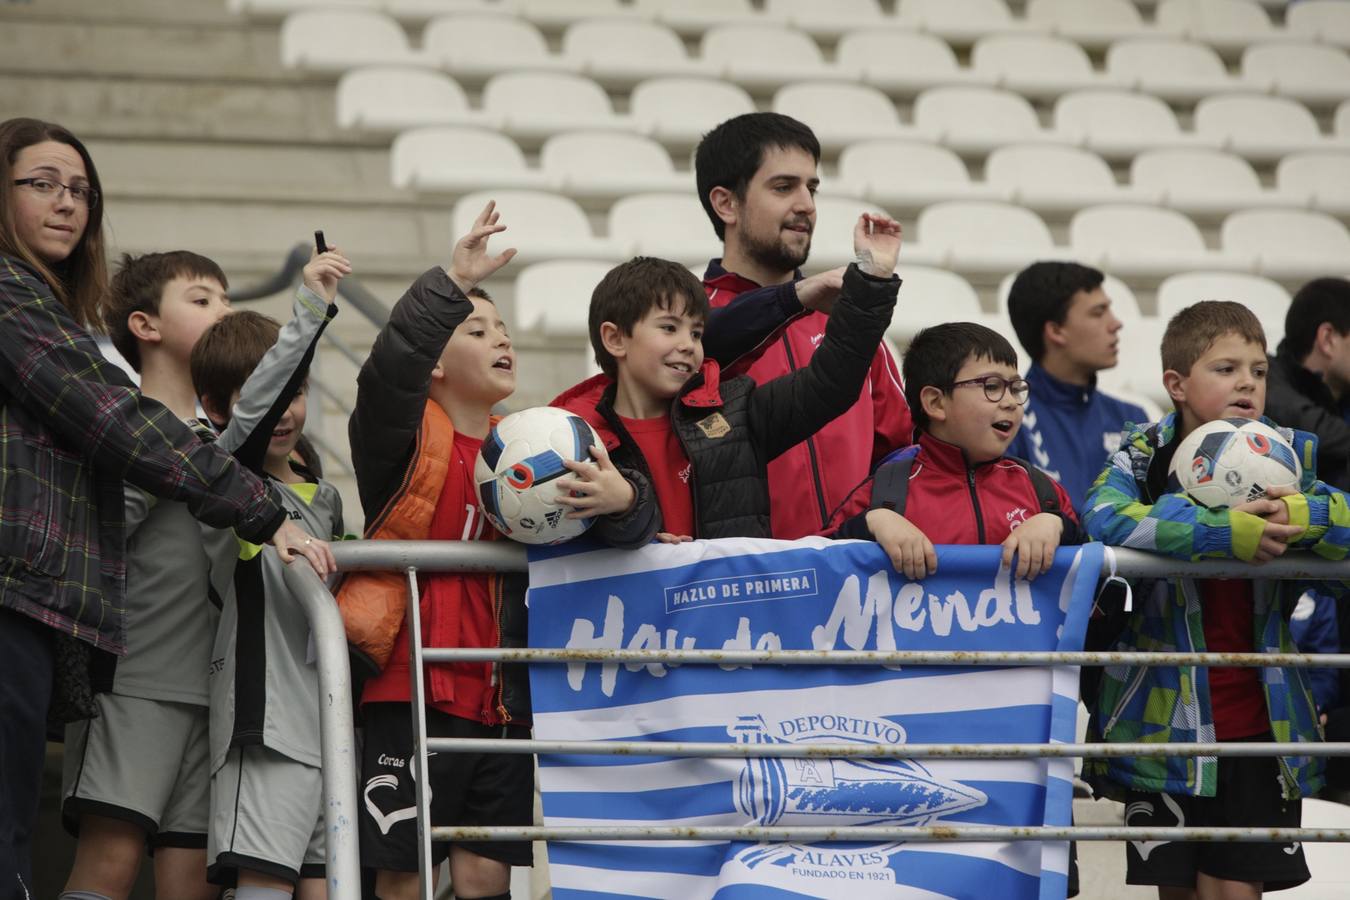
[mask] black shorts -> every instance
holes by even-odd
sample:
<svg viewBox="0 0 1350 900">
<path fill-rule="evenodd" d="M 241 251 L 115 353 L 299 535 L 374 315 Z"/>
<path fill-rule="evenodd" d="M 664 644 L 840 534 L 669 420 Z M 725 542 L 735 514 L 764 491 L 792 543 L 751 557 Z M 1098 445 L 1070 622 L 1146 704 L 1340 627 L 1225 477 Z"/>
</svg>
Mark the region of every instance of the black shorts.
<svg viewBox="0 0 1350 900">
<path fill-rule="evenodd" d="M 1126 800 L 1125 825 L 1139 827 L 1263 827 L 1298 828 L 1301 822 L 1301 800 L 1284 800 L 1278 762 L 1273 758 L 1219 757 L 1215 797 L 1194 797 L 1130 791 Z M 1200 871 L 1215 878 L 1264 884 L 1264 890 L 1272 891 L 1295 887 L 1311 878 L 1301 844 L 1233 842 L 1130 842 L 1126 844 L 1128 884 L 1194 888 Z M 1244 740 L 1269 741 L 1269 735 Z"/>
<path fill-rule="evenodd" d="M 407 703 L 371 703 L 363 706 L 362 795 L 360 806 L 360 853 L 363 867 L 409 872 L 418 870 L 415 787 L 410 759 L 412 744 L 411 710 Z M 427 760 L 431 790 L 430 817 L 432 826 L 528 826 L 533 824 L 534 758 L 528 754 L 434 753 Z M 529 738 L 529 728 L 520 726 L 487 726 L 428 708 L 426 714 L 428 736 L 438 738 Z M 532 866 L 532 844 L 527 841 L 477 841 L 460 844 L 470 852 L 514 866 Z M 433 841 L 432 858 L 436 864 L 448 857 L 449 843 Z"/>
</svg>

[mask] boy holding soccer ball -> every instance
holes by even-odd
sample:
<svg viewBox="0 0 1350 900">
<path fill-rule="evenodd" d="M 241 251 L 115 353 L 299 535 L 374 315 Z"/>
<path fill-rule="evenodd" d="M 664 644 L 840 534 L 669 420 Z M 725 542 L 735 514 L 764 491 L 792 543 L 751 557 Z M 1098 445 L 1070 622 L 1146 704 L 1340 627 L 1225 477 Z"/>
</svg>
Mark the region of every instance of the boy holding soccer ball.
<svg viewBox="0 0 1350 900">
<path fill-rule="evenodd" d="M 600 435 L 615 458 L 651 476 L 660 510 L 663 540 L 770 536 L 770 497 L 766 471 L 769 462 L 816 432 L 855 404 L 894 309 L 900 280 L 893 274 L 901 239 L 899 223 L 886 217 L 864 213 L 854 225 L 854 245 L 858 260 L 845 271 L 841 295 L 816 352 L 800 369 L 758 385 L 747 376 L 724 378 L 716 362 L 704 357 L 702 339 L 709 306 L 703 286 L 682 264 L 641 256 L 611 269 L 593 292 L 589 312 L 590 343 L 603 373 L 566 391 L 552 403 L 584 418 Z"/>
<path fill-rule="evenodd" d="M 1205 301 L 1182 310 L 1168 324 L 1161 346 L 1165 385 L 1176 408 L 1161 421 L 1129 432 L 1088 495 L 1084 524 L 1090 535 L 1108 544 L 1148 550 L 1183 559 L 1234 558 L 1260 565 L 1295 547 L 1340 560 L 1350 544 L 1350 510 L 1346 495 L 1315 479 L 1315 439 L 1306 433 L 1280 429 L 1304 465 L 1300 492 L 1288 488 L 1229 508 L 1207 509 L 1168 483 L 1169 466 L 1180 442 L 1201 425 L 1223 418 L 1261 419 L 1264 408 L 1268 367 L 1263 329 L 1249 309 L 1235 302 Z M 1303 670 L 1272 668 L 1141 667 L 1124 665 L 1105 668 L 1092 723 L 1098 738 L 1108 742 L 1321 741 L 1317 715 Z M 1128 826 L 1298 827 L 1301 797 L 1317 792 L 1324 782 L 1324 766 L 1319 758 L 1293 754 L 1279 758 L 1205 757 L 1133 757 L 1087 761 L 1084 774 L 1103 792 L 1126 803 L 1125 821 Z M 1306 584 L 1289 581 L 1235 579 L 1175 579 L 1135 582 L 1133 603 L 1112 650 L 1294 652 L 1286 619 Z M 1308 871 L 1300 844 L 1146 841 L 1127 844 L 1127 882 L 1159 886 L 1160 898 L 1250 898 L 1307 881 Z"/>
<path fill-rule="evenodd" d="M 368 539 L 498 540 L 479 506 L 472 475 L 479 448 L 495 420 L 491 410 L 515 391 L 515 355 L 502 317 L 479 284 L 507 264 L 516 251 L 488 254 L 488 238 L 507 229 L 490 202 L 454 249 L 449 266 L 433 268 L 417 279 L 395 306 L 359 374 L 356 406 L 348 427 Z M 383 670 L 365 686 L 361 699 L 364 728 L 360 838 L 362 865 L 376 870 L 376 895 L 383 900 L 418 897 L 418 843 L 413 776 L 408 635 L 403 624 L 407 585 L 402 573 L 356 573 L 346 580 L 337 598 L 355 651 Z M 425 645 L 444 647 L 524 646 L 526 640 L 525 575 L 449 574 L 424 575 L 419 586 Z M 526 667 L 484 663 L 428 666 L 426 683 L 429 737 L 528 738 L 530 713 Z M 434 754 L 429 758 L 432 821 L 438 825 L 530 825 L 533 819 L 533 762 L 526 754 Z M 578 464 L 572 478 L 559 479 L 560 489 L 580 488 L 588 497 L 583 514 L 598 517 L 593 533 L 616 546 L 640 546 L 653 537 L 656 521 L 649 487 L 640 474 L 616 470 L 600 447 L 594 463 Z M 510 866 L 532 864 L 528 842 L 476 842 L 459 845 L 433 844 L 433 862 L 448 858 L 457 898 L 509 898 Z"/>
</svg>

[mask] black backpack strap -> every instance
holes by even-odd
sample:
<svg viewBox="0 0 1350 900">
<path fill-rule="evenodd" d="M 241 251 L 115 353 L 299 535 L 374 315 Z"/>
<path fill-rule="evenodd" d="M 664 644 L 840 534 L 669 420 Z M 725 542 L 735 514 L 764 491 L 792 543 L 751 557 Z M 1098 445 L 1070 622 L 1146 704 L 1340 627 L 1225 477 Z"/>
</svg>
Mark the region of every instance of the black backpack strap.
<svg viewBox="0 0 1350 900">
<path fill-rule="evenodd" d="M 909 481 L 918 447 L 900 449 L 884 459 L 874 471 L 870 509 L 889 509 L 903 516 L 906 506 Z"/>
<path fill-rule="evenodd" d="M 1043 512 L 1059 515 L 1063 514 L 1063 509 L 1053 480 L 1043 471 L 1028 461 L 1017 457 L 1010 456 L 1006 458 L 1018 464 L 1026 470 L 1030 479 L 1041 510 Z"/>
</svg>

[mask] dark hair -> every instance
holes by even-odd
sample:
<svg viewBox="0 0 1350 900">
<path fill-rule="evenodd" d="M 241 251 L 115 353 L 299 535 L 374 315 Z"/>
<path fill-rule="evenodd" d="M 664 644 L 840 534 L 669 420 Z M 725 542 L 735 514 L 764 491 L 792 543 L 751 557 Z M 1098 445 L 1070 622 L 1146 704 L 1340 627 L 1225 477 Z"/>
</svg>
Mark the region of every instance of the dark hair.
<svg viewBox="0 0 1350 900">
<path fill-rule="evenodd" d="M 1192 366 L 1215 342 L 1226 335 L 1234 334 L 1265 349 L 1266 341 L 1264 331 L 1257 317 L 1245 306 L 1237 302 L 1209 300 L 1196 303 L 1177 312 L 1168 323 L 1161 342 L 1161 357 L 1164 370 L 1173 370 L 1183 375 L 1189 375 Z"/>
<path fill-rule="evenodd" d="M 719 240 L 725 240 L 725 225 L 712 206 L 710 194 L 715 187 L 726 188 L 739 198 L 744 199 L 748 185 L 763 163 L 767 150 L 797 148 L 811 154 L 818 164 L 821 154 L 820 143 L 810 128 L 796 119 L 778 113 L 756 112 L 734 117 L 723 122 L 703 136 L 696 150 L 694 164 L 699 198 L 713 226 Z"/>
<path fill-rule="evenodd" d="M 1017 354 L 1006 338 L 989 328 L 975 323 L 955 322 L 923 328 L 911 341 L 904 355 L 902 370 L 905 398 L 916 428 L 926 428 L 930 421 L 919 400 L 924 387 L 933 386 L 947 393 L 963 366 L 971 359 L 987 359 L 995 363 L 1017 366 Z"/>
<path fill-rule="evenodd" d="M 1048 322 L 1064 324 L 1073 298 L 1080 291 L 1093 291 L 1104 282 L 1104 274 L 1097 269 L 1072 262 L 1039 261 L 1029 266 L 1016 275 L 1007 299 L 1009 314 L 1019 342 L 1034 361 L 1040 362 L 1044 355 L 1044 325 Z"/>
<path fill-rule="evenodd" d="M 139 340 L 129 331 L 128 317 L 135 312 L 158 314 L 165 285 L 177 278 L 202 278 L 216 280 L 223 289 L 228 289 L 228 281 L 224 273 L 214 261 L 189 251 L 173 251 L 162 253 L 151 253 L 136 257 L 124 253 L 118 270 L 112 279 L 109 291 L 101 311 L 104 328 L 118 352 L 139 372 L 141 367 Z"/>
<path fill-rule="evenodd" d="M 695 319 L 706 320 L 709 310 L 706 293 L 699 279 L 683 265 L 655 257 L 636 257 L 611 269 L 594 289 L 589 306 L 589 334 L 596 361 L 604 373 L 612 378 L 617 378 L 617 360 L 605 349 L 601 336 L 601 325 L 606 322 L 614 323 L 624 335 L 631 335 L 634 326 L 653 309 L 670 310 L 679 302 L 683 313 Z"/>
<path fill-rule="evenodd" d="M 269 348 L 276 343 L 280 329 L 279 323 L 273 318 L 251 310 L 244 310 L 227 315 L 207 329 L 194 347 L 190 359 L 190 367 L 195 391 L 209 412 L 223 413 L 228 418 L 232 394 L 240 390 Z"/>
<path fill-rule="evenodd" d="M 50 141 L 68 144 L 79 154 L 84 164 L 89 184 L 101 197 L 102 185 L 92 158 L 81 141 L 60 125 L 31 118 L 13 118 L 0 123 L 0 157 L 5 163 L 4 177 L 0 178 L 0 252 L 18 259 L 38 273 L 76 321 L 83 326 L 97 328 L 100 321 L 98 310 L 109 285 L 102 229 L 103 205 L 101 201 L 88 210 L 88 218 L 84 232 L 68 257 L 57 264 L 45 263 L 24 243 L 15 226 L 13 212 L 15 191 L 13 166 L 20 152 L 27 147 Z"/>
<path fill-rule="evenodd" d="M 1326 277 L 1308 282 L 1296 293 L 1286 315 L 1285 334 L 1280 350 L 1300 363 L 1312 352 L 1318 330 L 1323 323 L 1330 323 L 1337 334 L 1344 335 L 1350 331 L 1350 281 L 1342 278 Z"/>
</svg>

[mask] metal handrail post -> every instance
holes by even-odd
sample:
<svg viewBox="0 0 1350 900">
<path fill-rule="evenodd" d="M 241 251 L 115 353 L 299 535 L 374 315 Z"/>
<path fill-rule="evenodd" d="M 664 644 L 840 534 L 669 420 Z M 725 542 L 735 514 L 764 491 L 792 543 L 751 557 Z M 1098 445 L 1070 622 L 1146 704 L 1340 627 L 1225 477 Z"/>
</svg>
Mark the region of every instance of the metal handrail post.
<svg viewBox="0 0 1350 900">
<path fill-rule="evenodd" d="M 355 753 L 353 706 L 345 627 L 333 598 L 306 560 L 298 558 L 283 568 L 287 587 L 303 608 L 313 631 L 319 684 L 321 749 L 326 845 L 326 881 L 329 900 L 361 900 L 361 883 L 356 829 L 357 815 L 357 761 Z"/>
<path fill-rule="evenodd" d="M 425 699 L 425 679 L 422 656 L 422 633 L 420 617 L 420 593 L 416 567 L 408 567 L 405 572 L 408 588 L 406 614 L 410 661 L 410 710 L 413 741 L 408 766 L 414 778 L 418 848 L 419 900 L 433 900 L 433 872 L 431 852 L 430 790 Z"/>
</svg>

